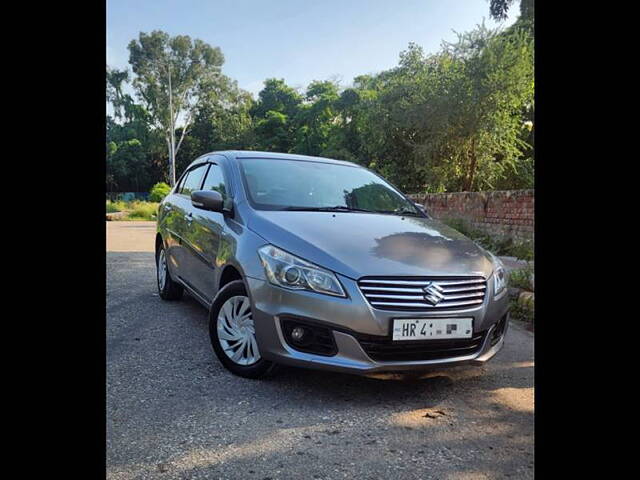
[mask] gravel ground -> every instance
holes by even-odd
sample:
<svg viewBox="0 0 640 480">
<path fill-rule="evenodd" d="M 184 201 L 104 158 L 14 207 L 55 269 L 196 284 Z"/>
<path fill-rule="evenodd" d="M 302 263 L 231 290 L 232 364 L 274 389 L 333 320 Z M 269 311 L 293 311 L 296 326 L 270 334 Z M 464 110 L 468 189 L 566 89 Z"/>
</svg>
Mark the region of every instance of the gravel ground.
<svg viewBox="0 0 640 480">
<path fill-rule="evenodd" d="M 207 311 L 188 295 L 180 302 L 162 302 L 156 294 L 154 257 L 151 252 L 154 230 L 131 225 L 138 222 L 111 223 L 130 232 L 108 243 L 115 251 L 107 252 L 107 479 L 344 479 L 446 479 L 533 478 L 534 410 L 534 389 L 533 334 L 512 323 L 503 350 L 486 366 L 444 370 L 421 376 L 382 375 L 372 378 L 283 367 L 275 377 L 257 382 L 236 377 L 224 370 L 213 354 L 208 338 Z"/>
</svg>

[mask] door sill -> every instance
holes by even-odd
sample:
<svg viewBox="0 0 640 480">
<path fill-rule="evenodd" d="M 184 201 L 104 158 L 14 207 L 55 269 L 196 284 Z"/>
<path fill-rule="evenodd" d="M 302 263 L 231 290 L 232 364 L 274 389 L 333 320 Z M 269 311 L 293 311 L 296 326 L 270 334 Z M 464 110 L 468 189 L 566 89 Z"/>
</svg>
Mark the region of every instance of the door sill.
<svg viewBox="0 0 640 480">
<path fill-rule="evenodd" d="M 211 307 L 211 302 L 207 300 L 207 299 L 185 280 L 181 277 L 178 276 L 178 280 L 189 293 L 205 307 L 208 309 Z"/>
</svg>

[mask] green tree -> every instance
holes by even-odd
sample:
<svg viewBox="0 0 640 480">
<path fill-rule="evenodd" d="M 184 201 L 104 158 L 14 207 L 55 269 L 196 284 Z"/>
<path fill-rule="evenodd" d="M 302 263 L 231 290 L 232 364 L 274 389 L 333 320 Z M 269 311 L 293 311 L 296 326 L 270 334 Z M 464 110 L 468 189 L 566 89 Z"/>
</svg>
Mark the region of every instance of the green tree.
<svg viewBox="0 0 640 480">
<path fill-rule="evenodd" d="M 503 175 L 506 168 L 514 168 L 525 146 L 520 135 L 523 127 L 522 111 L 532 104 L 534 89 L 533 66 L 533 47 L 531 39 L 525 32 L 516 32 L 507 36 L 496 35 L 482 26 L 474 31 L 460 35 L 457 43 L 445 45 L 445 53 L 451 56 L 456 63 L 460 63 L 462 74 L 452 86 L 455 90 L 451 107 L 453 122 L 447 122 L 458 144 L 448 150 L 460 157 L 464 167 L 463 190 L 470 190 L 477 186 L 492 188 L 495 180 Z"/>
<path fill-rule="evenodd" d="M 534 14 L 534 0 L 520 0 L 520 13 L 519 17 L 510 29 L 526 28 L 533 34 Z M 514 3 L 514 0 L 490 0 L 490 15 L 494 20 L 501 21 L 506 20 L 510 6 Z"/>
<path fill-rule="evenodd" d="M 507 169 L 513 170 L 520 159 L 526 146 L 521 137 L 523 123 L 522 112 L 533 103 L 533 52 L 531 38 L 524 32 L 515 32 L 510 35 L 499 35 L 481 26 L 474 31 L 460 35 L 457 43 L 443 45 L 442 51 L 435 55 L 426 56 L 418 46 L 412 45 L 401 54 L 400 65 L 369 82 L 379 90 L 375 102 L 367 109 L 363 143 L 377 168 L 403 188 L 416 191 L 426 189 L 434 191 L 453 190 L 491 189 L 499 179 L 505 176 Z"/>
<path fill-rule="evenodd" d="M 290 117 L 295 117 L 302 99 L 301 95 L 293 88 L 287 85 L 283 79 L 278 79 L 272 78 L 265 80 L 263 89 L 259 92 L 257 101 L 251 111 L 252 116 L 260 118 L 266 117 L 267 112 L 272 111 L 280 112 Z"/>
<path fill-rule="evenodd" d="M 181 35 L 170 37 L 167 33 L 157 30 L 148 34 L 141 31 L 138 40 L 132 40 L 128 46 L 130 54 L 129 61 L 136 76 L 132 83 L 139 97 L 143 100 L 150 119 L 164 135 L 169 155 L 170 170 L 169 174 L 170 184 L 174 186 L 176 178 L 175 159 L 193 119 L 194 113 L 207 91 L 219 83 L 221 76 L 221 67 L 224 62 L 223 54 L 218 47 L 213 47 L 198 39 L 192 40 L 189 36 Z M 179 121 L 182 127 L 180 138 L 176 141 L 176 129 Z"/>
<path fill-rule="evenodd" d="M 406 191 L 442 191 L 505 188 L 530 188 L 533 184 L 534 105 L 533 100 L 533 0 L 520 0 L 520 17 L 512 26 L 499 32 L 480 27 L 463 35 L 453 44 L 445 43 L 439 52 L 428 56 L 415 43 L 402 53 L 397 67 L 372 75 L 360 75 L 345 90 L 333 81 L 312 81 L 302 94 L 279 79 L 267 79 L 256 101 L 219 70 L 224 60 L 220 50 L 186 36 L 169 37 L 165 32 L 143 33 L 128 45 L 138 103 L 124 91 L 130 72 L 107 68 L 107 99 L 113 106 L 114 118 L 107 117 L 107 183 L 110 190 L 146 190 L 161 180 L 174 185 L 176 173 L 206 151 L 229 149 L 256 149 L 317 155 L 350 160 L 376 170 Z M 506 12 L 512 1 L 505 2 L 501 11 Z"/>
<path fill-rule="evenodd" d="M 162 141 L 157 132 L 150 128 L 148 114 L 142 105 L 136 104 L 130 95 L 123 93 L 124 87 L 128 80 L 128 76 L 125 71 L 112 70 L 107 67 L 107 98 L 114 108 L 114 118 L 107 116 L 107 186 L 110 191 L 127 190 L 144 191 L 157 180 L 162 179 L 162 167 L 165 163 L 163 156 Z"/>
<path fill-rule="evenodd" d="M 253 127 L 250 111 L 253 105 L 253 99 L 249 93 L 239 88 L 236 81 L 223 77 L 217 86 L 208 90 L 207 95 L 195 111 L 193 124 L 190 134 L 196 141 L 197 147 L 202 152 L 235 148 L 246 148 L 250 146 L 250 131 Z"/>
<path fill-rule="evenodd" d="M 258 99 L 250 111 L 255 127 L 255 147 L 261 150 L 274 150 L 284 152 L 290 152 L 294 148 L 297 125 L 296 120 L 302 101 L 301 95 L 294 89 L 286 84 L 283 79 L 272 79 L 265 80 L 263 89 L 259 92 Z"/>
<path fill-rule="evenodd" d="M 367 129 L 367 115 L 379 93 L 375 86 L 375 78 L 368 75 L 363 75 L 355 78 L 352 86 L 343 90 L 334 105 L 338 116 L 335 121 L 336 127 L 332 130 L 324 155 L 356 162 L 366 166 L 371 166 L 370 150 L 366 146 L 365 133 Z"/>
<path fill-rule="evenodd" d="M 501 21 L 506 19 L 508 14 L 509 9 L 514 0 L 490 0 L 490 15 L 493 19 Z"/>
<path fill-rule="evenodd" d="M 170 193 L 171 187 L 167 184 L 163 182 L 158 182 L 151 189 L 149 197 L 149 201 L 154 202 L 160 202 Z"/>
<path fill-rule="evenodd" d="M 126 189 L 139 192 L 146 188 L 149 175 L 149 164 L 147 155 L 141 142 L 137 139 L 132 139 L 119 143 L 107 160 L 107 173 L 111 174 L 117 185 Z"/>
<path fill-rule="evenodd" d="M 307 88 L 304 105 L 302 104 L 295 118 L 297 126 L 295 152 L 308 155 L 316 156 L 324 154 L 327 150 L 330 138 L 340 129 L 337 116 L 336 103 L 339 98 L 338 85 L 330 81 L 314 81 Z"/>
<path fill-rule="evenodd" d="M 292 140 L 290 130 L 290 123 L 286 114 L 277 111 L 269 110 L 262 119 L 257 120 L 256 125 L 256 133 L 258 145 L 261 150 L 283 152 L 289 152 L 292 146 Z"/>
<path fill-rule="evenodd" d="M 122 119 L 124 107 L 131 99 L 128 95 L 123 93 L 123 84 L 128 82 L 129 78 L 128 70 L 124 70 L 112 69 L 107 66 L 106 74 L 107 82 L 107 101 L 111 102 L 114 110 L 114 115 L 116 119 Z"/>
</svg>

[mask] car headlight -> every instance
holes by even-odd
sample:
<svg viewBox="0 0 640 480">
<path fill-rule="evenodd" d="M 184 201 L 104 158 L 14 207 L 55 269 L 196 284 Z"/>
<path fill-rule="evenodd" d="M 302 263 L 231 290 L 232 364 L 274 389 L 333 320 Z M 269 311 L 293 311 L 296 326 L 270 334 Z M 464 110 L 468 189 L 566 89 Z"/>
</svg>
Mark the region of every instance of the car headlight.
<svg viewBox="0 0 640 480">
<path fill-rule="evenodd" d="M 494 256 L 494 260 L 495 266 L 493 277 L 494 281 L 494 296 L 498 296 L 506 289 L 507 285 L 507 274 L 504 265 L 500 259 Z"/>
<path fill-rule="evenodd" d="M 285 288 L 297 290 L 308 290 L 335 296 L 347 297 L 335 274 L 327 270 L 288 253 L 272 245 L 265 245 L 257 250 L 267 277 L 271 283 Z"/>
</svg>

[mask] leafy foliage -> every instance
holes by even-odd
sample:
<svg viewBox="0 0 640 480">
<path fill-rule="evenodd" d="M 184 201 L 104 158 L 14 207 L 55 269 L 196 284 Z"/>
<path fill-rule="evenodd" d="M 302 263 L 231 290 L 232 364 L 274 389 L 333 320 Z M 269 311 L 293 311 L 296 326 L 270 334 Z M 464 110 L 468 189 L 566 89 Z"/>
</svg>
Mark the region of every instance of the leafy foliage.
<svg viewBox="0 0 640 480">
<path fill-rule="evenodd" d="M 367 114 L 365 139 L 371 156 L 392 181 L 411 191 L 464 191 L 490 189 L 511 170 L 516 170 L 526 145 L 522 139 L 522 111 L 533 99 L 532 43 L 525 33 L 518 32 L 508 36 L 497 35 L 481 26 L 475 31 L 460 35 L 457 44 L 444 44 L 441 53 L 426 57 L 421 48 L 413 44 L 401 55 L 400 66 L 375 80 L 383 82 L 378 94 Z"/>
<path fill-rule="evenodd" d="M 158 203 L 152 202 L 145 202 L 135 201 L 132 202 L 128 211 L 128 215 L 125 219 L 132 220 L 144 220 L 148 221 L 155 220 L 157 216 L 158 207 Z"/>
<path fill-rule="evenodd" d="M 253 106 L 250 113 L 255 123 L 255 136 L 254 145 L 256 149 L 260 150 L 286 152 L 292 151 L 295 143 L 296 129 L 296 118 L 301 109 L 302 97 L 296 90 L 286 85 L 283 79 L 267 79 L 264 83 L 264 87 L 258 96 L 258 100 Z"/>
<path fill-rule="evenodd" d="M 506 30 L 507 34 L 516 30 L 523 30 L 533 35 L 534 25 L 534 6 L 535 0 L 520 0 L 520 15 L 514 24 Z M 507 17 L 509 9 L 514 2 L 514 0 L 490 0 L 490 15 L 494 20 L 501 21 L 505 20 Z"/>
<path fill-rule="evenodd" d="M 124 190 L 147 191 L 157 182 L 173 183 L 173 172 L 167 168 L 174 154 L 177 173 L 204 152 L 226 149 L 243 149 L 288 152 L 350 160 L 379 172 L 403 190 L 412 193 L 521 188 L 533 188 L 534 161 L 533 0 L 521 0 L 521 16 L 509 29 L 495 32 L 482 26 L 460 35 L 455 43 L 444 43 L 438 52 L 427 55 L 418 45 L 412 44 L 400 54 L 397 67 L 374 74 L 357 76 L 345 89 L 334 81 L 312 81 L 303 92 L 288 85 L 283 79 L 269 78 L 255 100 L 221 72 L 224 58 L 220 49 L 186 36 L 171 37 L 163 32 L 143 33 L 129 45 L 133 79 L 127 71 L 107 70 L 107 97 L 113 106 L 114 116 L 107 121 L 107 183 L 110 191 Z M 123 86 L 131 80 L 141 103 L 137 104 L 125 92 Z"/>
<path fill-rule="evenodd" d="M 119 208 L 119 207 L 116 202 L 113 202 L 109 200 L 107 200 L 106 203 L 106 213 L 112 213 L 121 211 Z"/>
<path fill-rule="evenodd" d="M 149 197 L 149 201 L 154 202 L 161 202 L 164 198 L 164 197 L 168 195 L 171 189 L 169 185 L 163 182 L 159 182 L 154 185 L 151 190 Z"/>
<path fill-rule="evenodd" d="M 510 301 L 510 312 L 511 318 L 517 320 L 533 324 L 535 317 L 535 305 L 533 300 L 524 303 L 520 301 L 516 298 L 515 298 Z"/>
<path fill-rule="evenodd" d="M 159 203 L 155 202 L 135 201 L 130 202 L 118 201 L 114 202 L 108 200 L 106 203 L 106 209 L 107 213 L 120 212 L 125 212 L 125 215 L 113 218 L 117 221 L 152 221 L 156 220 Z"/>
<path fill-rule="evenodd" d="M 509 286 L 514 288 L 518 288 L 530 291 L 534 291 L 534 287 L 532 281 L 533 269 L 529 264 L 526 267 L 514 270 L 510 272 L 509 277 Z"/>
<path fill-rule="evenodd" d="M 496 20 L 503 20 L 507 18 L 507 13 L 511 4 L 512 4 L 514 0 L 490 0 L 490 16 Z"/>
</svg>

